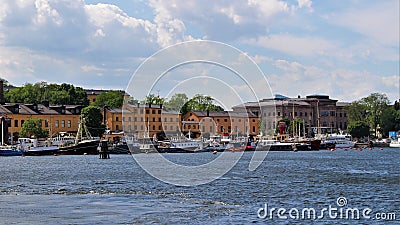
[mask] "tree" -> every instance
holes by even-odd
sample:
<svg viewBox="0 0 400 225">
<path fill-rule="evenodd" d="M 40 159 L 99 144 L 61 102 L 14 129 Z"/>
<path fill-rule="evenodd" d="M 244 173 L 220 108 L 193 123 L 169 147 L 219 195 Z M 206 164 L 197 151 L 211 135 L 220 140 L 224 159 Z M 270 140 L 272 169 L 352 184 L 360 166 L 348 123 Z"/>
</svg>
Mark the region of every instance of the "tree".
<svg viewBox="0 0 400 225">
<path fill-rule="evenodd" d="M 60 85 L 56 84 L 49 84 L 45 82 L 39 82 L 35 84 L 26 83 L 24 86 L 14 88 L 7 92 L 5 92 L 5 98 L 7 102 L 23 103 L 30 104 L 39 103 L 44 100 L 48 100 L 50 104 L 78 105 L 83 105 L 87 106 L 89 103 L 86 92 L 82 88 L 78 87 L 75 88 L 73 85 L 64 83 Z"/>
<path fill-rule="evenodd" d="M 48 137 L 49 133 L 49 131 L 42 128 L 42 120 L 40 119 L 32 118 L 28 118 L 23 124 L 21 128 L 20 133 L 21 137 L 27 137 L 44 138 Z"/>
<path fill-rule="evenodd" d="M 370 128 L 368 124 L 364 121 L 352 121 L 351 123 L 350 121 L 347 127 L 347 131 L 354 137 L 360 138 L 363 137 L 369 136 L 369 128 Z"/>
<path fill-rule="evenodd" d="M 93 105 L 101 108 L 105 106 L 109 106 L 114 108 L 118 108 L 122 107 L 124 98 L 124 93 L 120 91 L 110 91 L 106 92 L 103 92 L 99 94 L 96 98 L 96 100 L 93 104 Z"/>
<path fill-rule="evenodd" d="M 185 103 L 181 109 L 181 112 L 183 115 L 187 113 L 188 111 L 192 110 L 207 111 L 205 110 L 216 111 L 222 111 L 224 110 L 221 106 L 214 104 L 214 100 L 212 97 L 200 94 L 195 95 L 195 96 Z"/>
<path fill-rule="evenodd" d="M 97 137 L 101 137 L 104 133 L 106 128 L 106 124 L 102 124 L 103 120 L 103 116 L 102 115 L 99 107 L 93 106 L 88 106 L 84 108 L 83 107 L 81 114 L 81 116 L 91 135 Z"/>
<path fill-rule="evenodd" d="M 384 109 L 381 116 L 380 125 L 381 128 L 384 136 L 389 135 L 387 134 L 391 131 L 396 131 L 400 130 L 400 110 L 396 110 L 396 102 L 394 106 L 386 107 L 388 108 Z"/>
<path fill-rule="evenodd" d="M 150 94 L 146 96 L 145 100 L 141 101 L 142 104 L 152 104 L 159 105 L 164 104 L 165 100 L 165 99 L 159 96 L 155 96 L 154 94 Z"/>
<path fill-rule="evenodd" d="M 183 93 L 178 93 L 174 95 L 173 95 L 169 101 L 165 102 L 165 108 L 168 109 L 179 111 L 180 111 L 185 104 L 187 101 L 188 103 L 188 97 Z"/>
<path fill-rule="evenodd" d="M 361 99 L 362 102 L 366 105 L 368 112 L 367 117 L 372 127 L 375 131 L 375 136 L 377 136 L 377 126 L 381 119 L 382 112 L 387 108 L 390 103 L 388 97 L 384 94 L 377 93 L 373 93 L 369 96 Z"/>
</svg>

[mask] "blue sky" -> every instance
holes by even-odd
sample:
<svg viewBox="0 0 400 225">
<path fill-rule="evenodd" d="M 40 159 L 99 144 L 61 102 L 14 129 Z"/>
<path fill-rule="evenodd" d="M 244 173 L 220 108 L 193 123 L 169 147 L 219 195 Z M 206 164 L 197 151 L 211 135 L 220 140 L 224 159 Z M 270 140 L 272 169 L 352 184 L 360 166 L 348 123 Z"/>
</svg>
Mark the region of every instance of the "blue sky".
<svg viewBox="0 0 400 225">
<path fill-rule="evenodd" d="M 352 0 L 342 1 L 330 0 L 322 1 L 300 0 L 239 0 L 235 1 L 225 0 L 214 1 L 142 0 L 107 1 L 101 0 L 1 0 L 0 9 L 0 76 L 15 85 L 45 81 L 51 83 L 60 83 L 65 82 L 86 88 L 117 89 L 125 89 L 133 73 L 145 59 L 161 49 L 184 41 L 199 40 L 211 40 L 228 44 L 243 51 L 256 62 L 268 80 L 273 92 L 289 96 L 316 94 L 325 94 L 342 101 L 351 101 L 367 96 L 373 92 L 386 93 L 392 102 L 400 98 L 399 57 L 399 0 Z"/>
</svg>

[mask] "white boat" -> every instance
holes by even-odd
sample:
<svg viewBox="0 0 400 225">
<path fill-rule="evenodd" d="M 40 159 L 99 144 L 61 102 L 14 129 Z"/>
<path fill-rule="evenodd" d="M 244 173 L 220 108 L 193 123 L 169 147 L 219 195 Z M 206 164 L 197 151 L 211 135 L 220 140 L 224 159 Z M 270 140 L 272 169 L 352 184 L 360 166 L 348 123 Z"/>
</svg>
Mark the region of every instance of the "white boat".
<svg viewBox="0 0 400 225">
<path fill-rule="evenodd" d="M 390 144 L 389 142 L 389 147 L 394 148 L 400 148 L 400 136 L 397 136 L 397 138 L 398 139 L 392 138 Z"/>
<path fill-rule="evenodd" d="M 43 155 L 52 155 L 58 153 L 59 149 L 59 147 L 54 145 L 52 145 L 51 139 L 44 140 L 40 140 L 35 138 L 19 138 L 18 141 L 19 143 L 22 147 L 23 148 L 26 155 L 38 156 Z"/>
<path fill-rule="evenodd" d="M 325 139 L 324 143 L 328 145 L 334 145 L 336 149 L 337 148 L 352 148 L 355 146 L 355 142 L 351 140 L 351 135 L 347 134 L 329 134 Z"/>
</svg>

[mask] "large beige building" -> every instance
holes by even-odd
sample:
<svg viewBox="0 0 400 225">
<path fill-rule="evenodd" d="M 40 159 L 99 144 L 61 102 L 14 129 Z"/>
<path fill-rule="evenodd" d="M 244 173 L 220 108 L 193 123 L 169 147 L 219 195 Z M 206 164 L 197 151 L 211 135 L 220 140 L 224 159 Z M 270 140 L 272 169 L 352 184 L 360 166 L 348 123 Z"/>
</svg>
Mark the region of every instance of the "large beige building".
<svg viewBox="0 0 400 225">
<path fill-rule="evenodd" d="M 278 95 L 274 98 L 270 99 L 264 99 L 258 102 L 250 102 L 237 106 L 233 107 L 233 111 L 242 111 L 244 108 L 248 111 L 258 116 L 263 124 L 264 130 L 262 130 L 263 134 L 274 134 L 276 131 L 278 123 L 281 119 L 288 119 L 291 121 L 295 119 L 301 120 L 305 125 L 305 130 L 308 135 L 316 133 L 319 127 L 321 132 L 336 132 L 340 130 L 345 131 L 347 127 L 348 121 L 345 106 L 350 103 L 338 102 L 338 100 L 330 99 L 329 96 L 323 95 L 310 95 L 303 98 L 299 96 L 296 98 L 290 98 Z"/>
</svg>

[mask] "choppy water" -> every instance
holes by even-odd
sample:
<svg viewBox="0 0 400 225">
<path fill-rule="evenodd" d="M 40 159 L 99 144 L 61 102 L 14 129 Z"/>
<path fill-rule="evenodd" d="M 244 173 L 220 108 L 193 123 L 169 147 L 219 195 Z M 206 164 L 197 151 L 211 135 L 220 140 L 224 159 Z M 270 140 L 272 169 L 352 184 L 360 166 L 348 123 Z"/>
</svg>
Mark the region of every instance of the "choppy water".
<svg viewBox="0 0 400 225">
<path fill-rule="evenodd" d="M 334 223 L 351 224 L 398 223 L 400 219 L 400 168 L 399 163 L 400 149 L 388 149 L 380 150 L 376 148 L 372 150 L 350 151 L 339 150 L 334 152 L 323 150 L 315 152 L 270 152 L 266 159 L 256 171 L 248 171 L 248 166 L 252 153 L 247 151 L 236 166 L 221 178 L 208 184 L 192 187 L 180 187 L 164 183 L 154 178 L 141 169 L 129 155 L 112 155 L 110 160 L 101 160 L 94 156 L 0 157 L 0 224 L 190 224 L 247 224 L 251 223 L 270 224 L 330 224 Z M 314 220 L 289 219 L 269 218 L 262 219 L 257 216 L 257 211 L 264 206 L 286 209 L 312 207 L 318 210 L 330 205 L 337 207 L 336 199 L 344 196 L 347 200 L 347 207 L 371 208 L 373 212 L 395 213 L 397 221 L 370 220 L 363 218 L 359 220 L 343 220 L 327 217 Z M 216 156 L 210 153 L 170 154 L 166 156 L 173 161 L 191 165 L 212 160 Z"/>
</svg>

